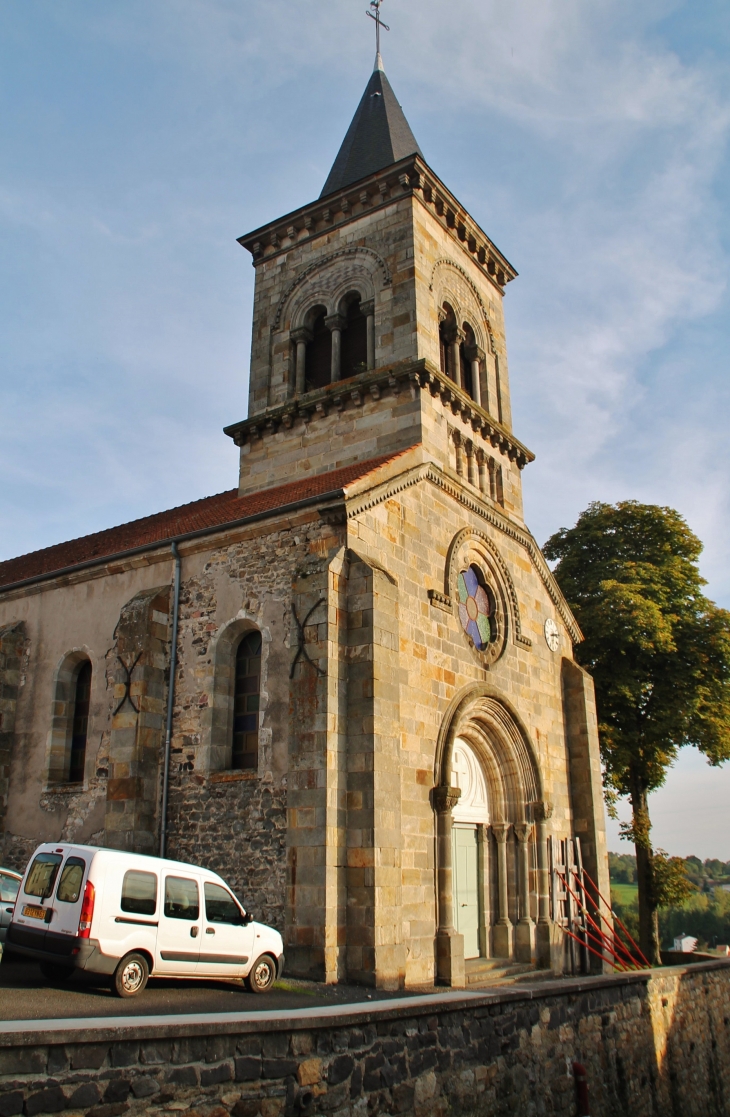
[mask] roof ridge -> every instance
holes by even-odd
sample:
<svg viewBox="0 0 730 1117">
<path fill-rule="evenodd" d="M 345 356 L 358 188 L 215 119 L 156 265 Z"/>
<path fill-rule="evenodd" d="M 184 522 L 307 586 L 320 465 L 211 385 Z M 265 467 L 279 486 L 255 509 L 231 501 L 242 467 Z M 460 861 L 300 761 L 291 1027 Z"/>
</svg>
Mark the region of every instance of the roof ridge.
<svg viewBox="0 0 730 1117">
<path fill-rule="evenodd" d="M 103 562 L 128 553 L 163 546 L 172 540 L 191 535 L 212 533 L 238 521 L 275 513 L 277 509 L 324 497 L 329 493 L 340 491 L 405 453 L 413 447 L 385 454 L 241 495 L 234 488 L 108 528 L 4 560 L 0 562 L 0 590 L 79 567 Z"/>
<path fill-rule="evenodd" d="M 102 529 L 56 543 L 0 561 L 0 570 L 5 563 L 32 557 L 51 550 L 56 547 L 68 546 L 86 540 L 90 540 L 113 531 L 120 531 L 133 525 L 140 524 L 160 516 L 167 515 L 186 509 L 190 509 L 193 505 L 207 503 L 221 497 L 230 496 L 238 491 L 234 488 L 192 501 L 127 521 Z"/>
</svg>

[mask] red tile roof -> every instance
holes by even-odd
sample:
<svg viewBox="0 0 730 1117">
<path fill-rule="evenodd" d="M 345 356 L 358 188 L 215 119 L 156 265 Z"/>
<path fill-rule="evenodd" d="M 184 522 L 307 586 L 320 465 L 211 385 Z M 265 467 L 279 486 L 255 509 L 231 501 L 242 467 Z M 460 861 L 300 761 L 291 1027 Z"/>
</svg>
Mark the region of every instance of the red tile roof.
<svg viewBox="0 0 730 1117">
<path fill-rule="evenodd" d="M 20 582 L 42 578 L 76 566 L 94 564 L 128 552 L 148 547 L 198 532 L 205 533 L 248 518 L 273 513 L 285 507 L 338 491 L 400 455 L 393 453 L 240 497 L 234 489 L 109 529 L 8 560 L 0 563 L 0 589 Z"/>
</svg>

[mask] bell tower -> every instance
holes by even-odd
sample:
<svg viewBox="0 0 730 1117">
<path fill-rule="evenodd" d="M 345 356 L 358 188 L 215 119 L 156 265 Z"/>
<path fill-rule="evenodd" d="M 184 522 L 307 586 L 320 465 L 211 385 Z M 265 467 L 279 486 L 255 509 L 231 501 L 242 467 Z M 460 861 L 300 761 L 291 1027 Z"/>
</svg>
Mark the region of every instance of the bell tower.
<svg viewBox="0 0 730 1117">
<path fill-rule="evenodd" d="M 505 288 L 517 272 L 426 162 L 385 73 L 380 54 L 319 199 L 239 238 L 251 255 L 256 272 L 248 418 L 225 428 L 240 448 L 240 495 L 413 447 L 518 520 L 522 521 L 521 470 L 533 456 L 512 434 L 507 358 L 502 303 Z"/>
</svg>

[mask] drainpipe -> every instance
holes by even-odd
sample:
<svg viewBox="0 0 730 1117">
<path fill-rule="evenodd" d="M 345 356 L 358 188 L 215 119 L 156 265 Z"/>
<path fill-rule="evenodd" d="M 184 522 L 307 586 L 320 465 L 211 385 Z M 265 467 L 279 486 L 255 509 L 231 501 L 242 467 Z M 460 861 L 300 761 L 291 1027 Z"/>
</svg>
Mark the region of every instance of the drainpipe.
<svg viewBox="0 0 730 1117">
<path fill-rule="evenodd" d="M 166 854 L 167 822 L 171 741 L 175 688 L 180 587 L 181 575 L 181 558 L 177 544 L 174 540 L 171 544 L 171 551 L 174 562 L 173 605 L 173 615 L 169 682 L 163 769 L 163 781 L 161 815 L 160 844 L 159 857 L 164 858 Z"/>
</svg>

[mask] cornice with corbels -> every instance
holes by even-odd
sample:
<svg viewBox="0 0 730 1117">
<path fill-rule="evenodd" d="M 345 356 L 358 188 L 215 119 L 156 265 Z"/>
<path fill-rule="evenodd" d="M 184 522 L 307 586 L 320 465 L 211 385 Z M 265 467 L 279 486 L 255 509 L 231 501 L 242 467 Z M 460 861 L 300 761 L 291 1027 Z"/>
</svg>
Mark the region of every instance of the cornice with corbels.
<svg viewBox="0 0 730 1117">
<path fill-rule="evenodd" d="M 368 398 L 378 400 L 384 392 L 396 396 L 409 389 L 414 399 L 418 390 L 427 390 L 472 428 L 473 432 L 522 468 L 535 456 L 501 424 L 480 407 L 445 374 L 424 359 L 416 362 L 407 361 L 372 370 L 289 399 L 247 419 L 224 428 L 224 432 L 240 447 L 250 440 L 273 434 L 281 427 L 288 429 L 298 420 L 308 422 L 325 417 L 331 412 L 362 406 Z"/>
<path fill-rule="evenodd" d="M 350 188 L 320 199 L 238 238 L 238 242 L 252 253 L 254 267 L 313 239 L 407 196 L 416 196 L 431 214 L 473 260 L 488 280 L 501 291 L 518 273 L 438 177 L 419 156 L 411 156 L 356 183 Z"/>
</svg>

